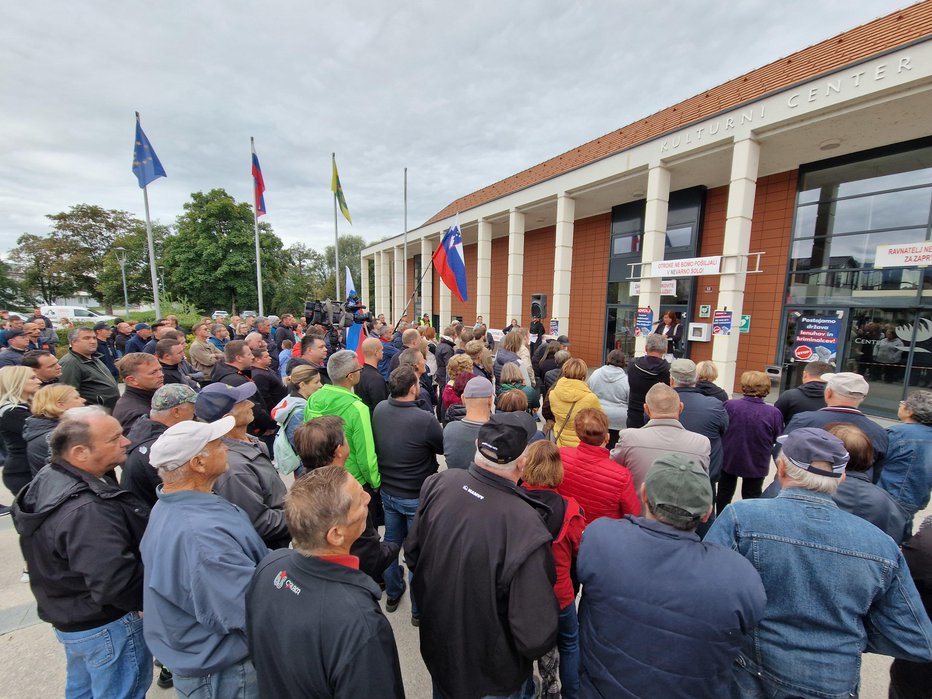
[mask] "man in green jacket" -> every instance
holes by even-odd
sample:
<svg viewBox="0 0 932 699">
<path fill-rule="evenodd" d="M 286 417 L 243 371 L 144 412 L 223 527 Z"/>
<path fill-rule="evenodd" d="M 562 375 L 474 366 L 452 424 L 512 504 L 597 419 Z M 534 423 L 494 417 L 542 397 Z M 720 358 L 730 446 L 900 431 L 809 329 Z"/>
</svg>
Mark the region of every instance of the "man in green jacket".
<svg viewBox="0 0 932 699">
<path fill-rule="evenodd" d="M 84 327 L 73 330 L 69 336 L 71 350 L 60 360 L 61 370 L 60 382 L 75 387 L 81 397 L 85 399 L 88 405 L 100 405 L 112 410 L 120 396 L 117 382 L 105 364 L 95 356 L 98 343 L 95 332 L 90 328 Z"/>
<path fill-rule="evenodd" d="M 342 350 L 332 354 L 327 363 L 327 372 L 333 384 L 322 386 L 308 399 L 304 414 L 305 421 L 327 415 L 339 416 L 343 419 L 346 438 L 350 451 L 345 466 L 361 485 L 368 485 L 375 489 L 380 487 L 380 477 L 374 443 L 369 409 L 353 391 L 353 387 L 359 382 L 361 367 L 354 351 Z"/>
</svg>

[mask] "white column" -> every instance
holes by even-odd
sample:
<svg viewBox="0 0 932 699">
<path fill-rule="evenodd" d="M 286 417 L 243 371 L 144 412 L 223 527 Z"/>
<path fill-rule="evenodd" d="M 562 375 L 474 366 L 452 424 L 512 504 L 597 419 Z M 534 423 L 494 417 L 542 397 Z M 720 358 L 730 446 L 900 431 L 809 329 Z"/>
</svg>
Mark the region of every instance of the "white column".
<svg viewBox="0 0 932 699">
<path fill-rule="evenodd" d="M 749 248 L 760 153 L 760 144 L 750 137 L 734 143 L 722 255 L 727 256 L 747 255 Z M 733 316 L 732 335 L 714 337 L 712 357 L 718 368 L 719 376 L 716 383 L 729 393 L 734 391 L 737 353 L 740 341 L 738 326 L 743 307 L 746 272 L 746 257 L 724 257 L 716 309 L 732 311 Z"/>
<path fill-rule="evenodd" d="M 644 263 L 663 260 L 664 256 L 670 186 L 670 171 L 666 166 L 658 165 L 650 168 L 648 172 L 647 192 L 642 249 L 642 259 Z M 650 307 L 654 313 L 654 322 L 659 321 L 659 310 L 661 299 L 661 278 L 642 278 L 638 303 L 638 307 Z M 637 337 L 634 351 L 639 355 L 644 353 L 645 337 Z M 649 265 L 643 265 L 642 273 L 647 271 Z"/>
<path fill-rule="evenodd" d="M 360 260 L 360 275 L 362 278 L 357 289 L 363 304 L 369 305 L 369 257 L 361 255 Z"/>
<path fill-rule="evenodd" d="M 433 242 L 428 238 L 424 236 L 421 240 L 421 272 L 422 276 L 421 287 L 421 293 L 422 299 L 421 303 L 422 313 L 427 313 L 432 317 L 433 309 L 433 270 L 428 271 L 432 265 L 431 261 L 433 250 Z"/>
<path fill-rule="evenodd" d="M 476 299 L 476 314 L 481 315 L 486 323 L 490 323 L 491 293 L 491 237 L 492 227 L 490 222 L 481 217 L 478 221 Z"/>
<path fill-rule="evenodd" d="M 557 198 L 557 205 L 554 262 L 553 291 L 552 296 L 551 317 L 557 319 L 559 335 L 569 335 L 571 278 L 575 211 L 575 200 L 564 193 L 560 193 Z M 548 319 L 541 319 L 545 326 L 549 330 Z"/>
<path fill-rule="evenodd" d="M 398 246 L 394 248 L 394 274 L 393 276 L 394 288 L 392 310 L 392 323 L 396 324 L 400 319 L 407 300 L 404 296 L 405 266 L 405 261 L 402 247 Z"/>
<path fill-rule="evenodd" d="M 381 268 L 381 279 L 379 287 L 379 300 L 378 313 L 386 315 L 386 321 L 391 322 L 392 309 L 391 300 L 392 260 L 390 251 L 384 250 L 379 252 L 379 265 Z"/>
<path fill-rule="evenodd" d="M 369 310 L 377 314 L 379 308 L 382 304 L 382 281 L 381 258 L 381 252 L 377 252 L 373 254 L 374 270 L 374 287 L 375 298 L 367 298 L 364 294 L 362 302 L 369 306 Z M 363 274 L 367 278 L 368 275 Z"/>
<path fill-rule="evenodd" d="M 510 323 L 513 318 L 522 321 L 523 293 L 523 271 L 524 253 L 525 215 L 516 209 L 511 209 L 509 219 L 509 235 L 507 281 L 506 318 L 502 320 L 502 327 Z M 483 318 L 490 327 L 491 318 Z"/>
</svg>

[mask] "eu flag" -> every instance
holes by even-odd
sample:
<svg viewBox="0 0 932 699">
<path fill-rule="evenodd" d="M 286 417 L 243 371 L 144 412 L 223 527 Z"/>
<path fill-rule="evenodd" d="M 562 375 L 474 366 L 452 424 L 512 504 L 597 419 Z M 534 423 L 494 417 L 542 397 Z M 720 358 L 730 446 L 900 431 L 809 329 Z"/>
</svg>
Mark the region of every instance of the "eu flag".
<svg viewBox="0 0 932 699">
<path fill-rule="evenodd" d="M 135 144 L 132 170 L 138 180 L 140 188 L 144 188 L 157 178 L 166 176 L 165 171 L 141 127 L 138 112 L 137 114 Z"/>
</svg>

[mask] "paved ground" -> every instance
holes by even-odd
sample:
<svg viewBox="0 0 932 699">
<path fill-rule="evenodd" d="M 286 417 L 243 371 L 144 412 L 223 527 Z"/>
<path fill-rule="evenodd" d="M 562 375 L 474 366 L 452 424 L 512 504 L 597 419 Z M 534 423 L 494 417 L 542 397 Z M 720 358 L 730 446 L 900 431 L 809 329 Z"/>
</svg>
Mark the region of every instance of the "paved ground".
<svg viewBox="0 0 932 699">
<path fill-rule="evenodd" d="M 28 584 L 20 581 L 23 565 L 16 534 L 9 517 L 1 517 L 0 522 L 0 699 L 19 699 L 23 697 L 55 697 L 64 695 L 65 666 L 63 653 L 49 625 L 39 620 L 36 614 L 36 605 Z M 396 613 L 386 614 L 393 627 L 399 651 L 407 696 L 413 699 L 428 699 L 431 695 L 430 679 L 419 653 L 418 631 L 410 623 L 410 601 L 406 593 Z M 863 657 L 861 698 L 866 699 L 883 699 L 887 697 L 889 658 L 868 654 Z M 161 699 L 175 696 L 171 690 L 161 690 L 153 684 L 148 696 Z M 8 492 L 0 485 L 0 503 L 9 504 L 12 499 Z M 917 522 L 932 512 L 931 508 L 917 515 Z"/>
</svg>

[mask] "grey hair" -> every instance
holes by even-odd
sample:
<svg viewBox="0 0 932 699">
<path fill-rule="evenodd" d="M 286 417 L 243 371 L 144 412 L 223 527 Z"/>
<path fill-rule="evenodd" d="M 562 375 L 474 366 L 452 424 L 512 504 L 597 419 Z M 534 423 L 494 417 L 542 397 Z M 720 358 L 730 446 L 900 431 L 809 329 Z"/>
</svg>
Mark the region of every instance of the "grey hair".
<svg viewBox="0 0 932 699">
<path fill-rule="evenodd" d="M 647 336 L 645 343 L 645 352 L 658 352 L 665 353 L 668 347 L 668 342 L 665 336 L 657 334 L 651 334 Z"/>
<path fill-rule="evenodd" d="M 93 418 L 107 416 L 108 412 L 101 406 L 94 405 L 74 408 L 65 411 L 59 419 L 58 424 L 49 436 L 49 443 L 52 460 L 58 462 L 62 461 L 66 453 L 75 446 L 91 446 L 90 422 Z"/>
<path fill-rule="evenodd" d="M 914 420 L 919 423 L 928 425 L 932 425 L 932 391 L 920 390 L 911 391 L 904 402 L 906 407 L 911 413 Z"/>
<path fill-rule="evenodd" d="M 793 464 L 781 455 L 777 459 L 782 461 L 784 465 L 784 472 L 785 478 L 793 482 L 794 485 L 804 489 L 827 494 L 832 495 L 837 491 L 842 479 L 816 474 L 803 469 Z"/>
<path fill-rule="evenodd" d="M 474 462 L 479 466 L 493 470 L 506 472 L 511 471 L 517 468 L 517 463 L 521 457 L 513 461 L 501 464 L 490 460 L 484 457 L 478 449 L 477 450 L 474 456 Z"/>
<path fill-rule="evenodd" d="M 327 363 L 327 371 L 331 380 L 335 382 L 344 380 L 350 373 L 359 368 L 358 359 L 356 353 L 350 350 L 340 350 L 331 355 Z"/>
<path fill-rule="evenodd" d="M 264 341 L 261 333 L 257 331 L 251 331 L 245 336 L 244 341 L 248 344 L 251 339 L 257 339 L 261 341 Z"/>
<path fill-rule="evenodd" d="M 82 332 L 88 332 L 92 334 L 95 334 L 91 328 L 87 327 L 77 327 L 69 331 L 68 335 L 69 343 L 73 342 Z"/>
</svg>

